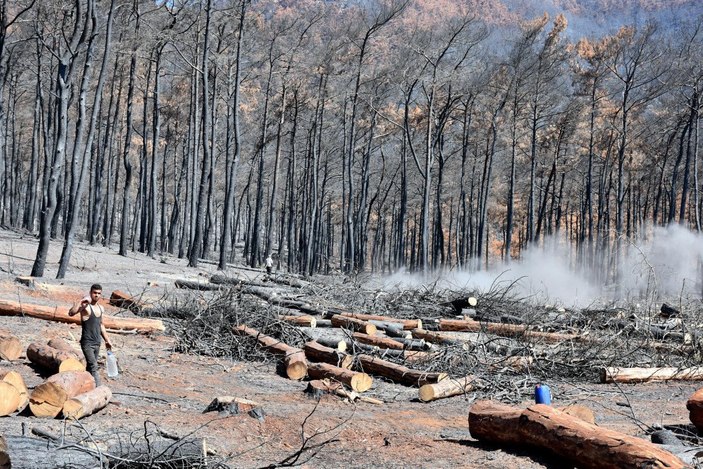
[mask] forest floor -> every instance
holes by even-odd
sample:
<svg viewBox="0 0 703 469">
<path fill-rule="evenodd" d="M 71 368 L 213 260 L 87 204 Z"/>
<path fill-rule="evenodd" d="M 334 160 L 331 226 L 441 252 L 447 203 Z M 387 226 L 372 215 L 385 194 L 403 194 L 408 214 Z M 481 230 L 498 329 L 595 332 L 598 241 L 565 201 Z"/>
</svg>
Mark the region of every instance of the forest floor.
<svg viewBox="0 0 703 469">
<path fill-rule="evenodd" d="M 244 468 L 274 465 L 296 453 L 306 439 L 312 448 L 293 463 L 303 467 L 427 467 L 512 468 L 570 467 L 561 461 L 527 450 L 507 450 L 471 439 L 467 419 L 472 400 L 489 396 L 474 394 L 426 403 L 417 400 L 417 389 L 378 380 L 366 395 L 383 399 L 384 405 L 353 404 L 331 395 L 324 395 L 319 402 L 303 393 L 307 383 L 291 381 L 277 374 L 273 362 L 243 362 L 175 352 L 175 339 L 167 332 L 147 335 L 112 334 L 112 339 L 122 372 L 116 380 L 108 380 L 102 367 L 103 380 L 114 391 L 111 403 L 101 411 L 76 423 L 35 418 L 24 413 L 0 418 L 0 434 L 18 436 L 36 427 L 76 440 L 99 439 L 116 432 L 138 435 L 153 425 L 172 435 L 204 438 L 220 460 L 230 467 Z M 77 243 L 66 279 L 55 280 L 62 243 L 52 242 L 44 278 L 38 279 L 33 290 L 15 281 L 15 277 L 29 275 L 37 247 L 35 236 L 2 230 L 0 234 L 0 298 L 27 303 L 68 306 L 86 294 L 91 283 L 102 283 L 105 298 L 116 289 L 156 302 L 175 294 L 174 280 L 206 278 L 215 272 L 215 265 L 202 263 L 199 268 L 187 268 L 185 260 L 165 255 L 154 259 L 133 251 L 123 258 L 114 250 Z M 688 425 L 687 399 L 699 387 L 696 383 L 678 382 L 626 385 L 598 384 L 595 378 L 592 384 L 561 382 L 550 383 L 555 405 L 582 404 L 592 409 L 600 426 L 647 438 L 644 427 L 655 424 Z M 25 317 L 2 317 L 2 328 L 12 331 L 26 347 L 30 342 L 45 342 L 56 335 L 74 343 L 80 336 L 80 327 Z M 265 414 L 263 422 L 244 414 L 223 417 L 203 411 L 216 396 L 231 395 L 260 402 Z M 19 361 L 0 365 L 21 373 L 30 389 L 43 381 L 23 354 Z M 524 397 L 523 407 L 531 404 L 532 387 L 517 379 L 513 384 Z M 111 306 L 104 301 L 107 314 L 130 315 Z"/>
</svg>

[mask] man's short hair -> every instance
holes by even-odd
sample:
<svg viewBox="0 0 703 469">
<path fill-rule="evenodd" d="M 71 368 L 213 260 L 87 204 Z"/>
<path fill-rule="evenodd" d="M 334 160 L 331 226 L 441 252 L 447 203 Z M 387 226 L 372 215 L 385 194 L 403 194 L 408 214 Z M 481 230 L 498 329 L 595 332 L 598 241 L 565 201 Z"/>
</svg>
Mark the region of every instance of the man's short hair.
<svg viewBox="0 0 703 469">
<path fill-rule="evenodd" d="M 102 291 L 102 287 L 101 285 L 96 283 L 97 284 L 93 284 L 90 288 L 90 291 L 95 291 L 99 290 Z"/>
</svg>

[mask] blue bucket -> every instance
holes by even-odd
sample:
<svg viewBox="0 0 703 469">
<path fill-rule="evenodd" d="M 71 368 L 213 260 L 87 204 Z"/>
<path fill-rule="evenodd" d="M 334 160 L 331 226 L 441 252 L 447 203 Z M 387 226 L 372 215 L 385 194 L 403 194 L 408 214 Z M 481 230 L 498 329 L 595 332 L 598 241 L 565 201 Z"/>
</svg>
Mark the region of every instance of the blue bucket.
<svg viewBox="0 0 703 469">
<path fill-rule="evenodd" d="M 551 391 L 549 387 L 545 384 L 538 384 L 535 388 L 535 403 L 539 404 L 543 404 L 550 405 L 551 403 Z"/>
</svg>

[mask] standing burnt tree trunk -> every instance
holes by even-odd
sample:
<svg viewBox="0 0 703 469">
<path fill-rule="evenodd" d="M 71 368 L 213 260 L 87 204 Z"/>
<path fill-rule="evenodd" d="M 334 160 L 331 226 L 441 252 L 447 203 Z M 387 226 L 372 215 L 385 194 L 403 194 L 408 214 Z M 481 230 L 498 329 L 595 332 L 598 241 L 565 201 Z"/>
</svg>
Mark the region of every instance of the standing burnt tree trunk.
<svg viewBox="0 0 703 469">
<path fill-rule="evenodd" d="M 46 170 L 50 172 L 46 192 L 45 205 L 41 208 L 39 242 L 35 259 L 31 273 L 35 277 L 43 277 L 45 269 L 51 234 L 51 226 L 57 207 L 57 196 L 59 180 L 64 170 L 66 152 L 68 125 L 68 108 L 73 86 L 72 79 L 76 57 L 80 46 L 86 41 L 86 32 L 90 27 L 90 16 L 86 14 L 86 10 L 90 11 L 94 4 L 93 0 L 87 0 L 91 7 L 87 8 L 83 1 L 75 0 L 73 10 L 67 11 L 61 20 L 62 24 L 61 29 L 70 33 L 63 36 L 63 42 L 57 42 L 56 50 L 52 51 L 58 59 L 58 70 L 55 86 L 56 125 L 57 129 L 51 164 Z"/>
</svg>

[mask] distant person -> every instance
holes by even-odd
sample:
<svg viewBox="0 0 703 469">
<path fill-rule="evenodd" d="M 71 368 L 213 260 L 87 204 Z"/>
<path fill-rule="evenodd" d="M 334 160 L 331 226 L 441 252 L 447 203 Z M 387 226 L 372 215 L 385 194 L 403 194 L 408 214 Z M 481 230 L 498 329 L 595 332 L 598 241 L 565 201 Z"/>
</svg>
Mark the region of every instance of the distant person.
<svg viewBox="0 0 703 469">
<path fill-rule="evenodd" d="M 265 261 L 266 272 L 270 275 L 272 273 L 272 269 L 274 264 L 274 262 L 271 255 L 268 255 Z"/>
<path fill-rule="evenodd" d="M 100 380 L 98 370 L 98 359 L 101 342 L 101 337 L 105 342 L 106 350 L 112 350 L 112 346 L 102 321 L 102 317 L 104 313 L 104 308 L 98 302 L 102 294 L 102 286 L 98 284 L 93 284 L 90 289 L 90 293 L 88 297 L 83 298 L 78 304 L 73 304 L 68 313 L 70 317 L 80 313 L 81 317 L 81 337 L 80 344 L 87 363 L 87 371 L 92 375 L 95 380 L 96 387 L 100 385 Z"/>
</svg>

